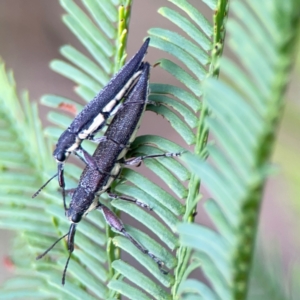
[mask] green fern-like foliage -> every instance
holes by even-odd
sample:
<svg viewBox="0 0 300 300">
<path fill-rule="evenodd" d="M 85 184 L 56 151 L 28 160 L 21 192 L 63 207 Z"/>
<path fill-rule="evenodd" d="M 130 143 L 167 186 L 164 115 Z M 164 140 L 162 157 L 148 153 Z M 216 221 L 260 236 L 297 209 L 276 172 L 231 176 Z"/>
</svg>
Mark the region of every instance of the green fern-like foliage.
<svg viewBox="0 0 300 300">
<path fill-rule="evenodd" d="M 167 268 L 171 270 L 176 268 L 174 276 L 160 273 L 155 263 L 139 251 L 126 239 L 109 232 L 109 237 L 113 238 L 114 245 L 133 256 L 140 264 L 152 274 L 159 284 L 122 260 L 115 256 L 112 243 L 108 256 L 108 262 L 111 263 L 110 273 L 115 279 L 109 281 L 108 286 L 111 290 L 124 295 L 132 299 L 147 299 L 147 294 L 156 299 L 170 299 L 176 296 L 178 284 L 182 280 L 183 272 L 188 260 L 189 252 L 183 247 L 178 247 L 178 239 L 176 235 L 176 226 L 180 219 L 188 220 L 193 217 L 193 213 L 196 203 L 195 199 L 198 179 L 193 177 L 194 189 L 191 195 L 182 182 L 190 178 L 189 171 L 179 162 L 171 159 L 145 160 L 145 165 L 165 182 L 175 194 L 177 198 L 153 183 L 134 170 L 125 169 L 122 173 L 122 181 L 127 180 L 131 185 L 120 184 L 116 186 L 115 191 L 139 199 L 153 208 L 154 213 L 158 219 L 136 206 L 122 201 L 112 201 L 113 207 L 133 217 L 155 234 L 158 242 L 141 231 L 133 228 L 127 228 L 136 238 L 154 254 L 165 262 Z M 208 52 L 213 46 L 211 41 L 213 29 L 211 24 L 193 7 L 186 1 L 172 1 L 182 10 L 182 14 L 175 13 L 173 9 L 165 8 L 160 9 L 160 13 L 181 27 L 184 22 L 187 31 L 192 28 L 200 48 L 192 41 L 183 37 L 176 33 L 157 28 L 150 30 L 151 45 L 173 54 L 192 72 L 193 76 L 170 60 L 163 59 L 158 62 L 160 66 L 182 82 L 187 87 L 188 91 L 177 87 L 155 83 L 151 85 L 151 93 L 150 100 L 158 102 L 159 106 L 149 105 L 148 109 L 165 117 L 188 145 L 195 144 L 201 132 L 201 127 L 198 123 L 197 113 L 201 107 L 199 99 L 201 95 L 200 82 L 213 67 L 208 66 L 210 60 Z M 68 50 L 70 46 L 62 48 L 61 52 L 72 64 L 61 61 L 53 61 L 50 66 L 56 71 L 68 77 L 78 85 L 76 92 L 85 100 L 91 99 L 99 87 L 91 75 L 95 76 L 96 72 L 89 68 L 94 63 L 86 58 L 79 69 L 77 56 L 82 57 L 78 52 Z M 149 155 L 162 152 L 178 152 L 184 150 L 180 146 L 162 137 L 148 135 L 138 137 L 132 145 L 130 155 Z M 81 33 L 75 21 L 71 22 L 72 16 L 74 20 L 83 20 L 82 11 L 71 1 L 62 1 L 63 6 L 67 9 L 70 16 L 65 16 L 64 21 L 82 42 L 87 32 Z M 72 100 L 59 98 L 53 96 L 45 96 L 42 100 L 44 104 L 60 106 L 63 102 L 78 107 Z M 63 130 L 71 120 L 59 114 L 51 112 L 49 116 L 51 121 L 61 126 Z M 46 133 L 56 139 L 60 131 L 56 128 L 48 128 Z M 201 150 L 204 144 L 204 137 L 201 142 L 196 144 L 197 148 Z M 100 65 L 101 72 L 107 72 L 110 68 Z M 200 21 L 194 26 L 192 20 L 196 20 L 200 17 Z M 183 51 L 182 44 L 189 45 Z M 186 205 L 182 204 L 180 200 L 186 200 Z M 68 174 L 74 178 L 73 171 Z M 177 254 L 171 253 L 177 248 Z M 197 137 L 193 132 L 196 127 Z M 130 282 L 123 281 L 126 277 Z M 93 32 L 92 37 L 98 36 Z M 223 21 L 225 15 L 223 7 Z"/>
<path fill-rule="evenodd" d="M 77 226 L 76 247 L 69 265 L 66 286 L 61 286 L 61 275 L 68 253 L 65 242 L 61 242 L 42 260 L 36 262 L 35 257 L 46 249 L 60 236 L 67 232 L 69 224 L 64 214 L 61 195 L 57 190 L 57 182 L 52 182 L 34 201 L 30 196 L 55 172 L 56 166 L 51 154 L 55 141 L 75 117 L 70 112 L 82 110 L 82 106 L 73 100 L 54 95 L 45 95 L 40 102 L 52 108 L 47 118 L 54 124 L 43 131 L 39 119 L 36 105 L 30 105 L 26 93 L 19 100 L 11 72 L 6 72 L 2 61 L 0 65 L 0 134 L 1 138 L 0 227 L 18 231 L 13 254 L 11 258 L 18 275 L 6 282 L 1 291 L 0 299 L 119 299 L 121 295 L 131 299 L 246 299 L 263 186 L 270 169 L 268 163 L 282 106 L 282 97 L 286 86 L 297 24 L 299 0 L 275 1 L 249 1 L 245 4 L 235 1 L 231 7 L 237 18 L 228 22 L 229 44 L 243 67 L 224 59 L 218 62 L 224 48 L 228 1 L 205 0 L 213 17 L 211 22 L 186 0 L 170 0 L 170 6 L 160 8 L 159 13 L 178 27 L 178 32 L 157 28 L 150 29 L 151 45 L 176 57 L 176 62 L 162 58 L 158 63 L 163 72 L 168 72 L 178 80 L 185 88 L 152 82 L 150 99 L 160 105 L 149 105 L 148 110 L 163 116 L 181 137 L 186 148 L 193 144 L 196 156 L 182 155 L 192 174 L 181 161 L 167 158 L 146 160 L 144 164 L 172 190 L 172 194 L 152 182 L 133 169 L 123 169 L 122 180 L 113 187 L 116 192 L 134 197 L 147 204 L 154 210 L 151 214 L 133 204 L 118 200 L 111 201 L 112 208 L 119 214 L 125 212 L 142 224 L 144 229 L 125 227 L 136 239 L 164 262 L 170 271 L 168 275 L 161 274 L 155 263 L 127 240 L 111 231 L 99 213 L 93 211 Z M 52 60 L 50 68 L 76 83 L 75 92 L 85 101 L 90 101 L 124 63 L 128 24 L 132 5 L 130 0 L 120 1 L 81 0 L 82 8 L 72 0 L 59 0 L 67 14 L 63 16 L 63 21 L 88 51 L 88 57 L 70 45 L 61 47 L 61 53 L 66 60 Z M 128 154 L 133 156 L 182 151 L 183 147 L 163 137 L 148 135 L 136 138 Z M 193 224 L 197 204 L 201 196 L 199 192 L 200 179 L 211 192 L 214 199 L 206 202 L 205 207 L 219 233 L 202 226 Z M 76 187 L 82 169 L 68 162 L 66 166 L 67 188 Z M 187 279 L 192 272 L 200 267 L 210 282 L 210 287 L 195 279 Z M 139 264 L 139 269 L 120 259 L 120 252 L 128 252 Z M 209 130 L 217 143 L 206 146 Z M 85 141 L 84 147 L 92 154 L 95 146 Z M 219 70 L 226 78 L 218 81 Z M 145 233 L 145 229 L 151 231 L 155 239 Z M 209 163 L 203 160 L 210 154 Z"/>
<path fill-rule="evenodd" d="M 269 162 L 283 105 L 284 94 L 289 76 L 296 36 L 299 26 L 299 1 L 248 1 L 244 3 L 235 0 L 230 7 L 237 18 L 229 21 L 227 26 L 229 38 L 228 45 L 239 61 L 239 65 L 227 59 L 223 59 L 220 65 L 221 71 L 225 76 L 223 80 L 207 79 L 203 86 L 205 95 L 204 101 L 211 113 L 205 121 L 215 140 L 215 144 L 206 146 L 210 159 L 208 163 L 194 157 L 187 160 L 195 173 L 199 175 L 203 183 L 211 192 L 214 199 L 206 202 L 204 207 L 218 229 L 218 233 L 203 226 L 192 224 L 180 224 L 180 231 L 182 235 L 182 243 L 196 250 L 193 256 L 195 268 L 200 265 L 210 282 L 213 290 L 194 280 L 188 280 L 181 285 L 180 291 L 184 299 L 191 299 L 193 294 L 206 299 L 245 299 L 249 289 L 249 280 L 264 184 L 268 175 L 272 172 Z M 274 299 L 280 295 L 272 292 L 263 299 Z"/>
<path fill-rule="evenodd" d="M 53 285 L 58 289 L 58 294 L 81 298 L 95 297 L 102 299 L 114 298 L 119 293 L 134 299 L 170 299 L 175 297 L 178 284 L 182 277 L 182 269 L 187 263 L 189 253 L 179 246 L 175 228 L 181 218 L 187 220 L 192 218 L 195 202 L 182 182 L 190 179 L 190 174 L 180 162 L 171 159 L 147 160 L 144 164 L 159 176 L 172 190 L 177 197 L 175 197 L 133 170 L 123 170 L 122 181 L 127 180 L 132 185 L 118 184 L 115 191 L 137 198 L 151 206 L 158 219 L 134 205 L 120 201 L 113 201 L 112 205 L 117 209 L 127 213 L 139 221 L 156 235 L 158 242 L 141 231 L 133 228 L 126 227 L 142 244 L 163 261 L 171 271 L 168 276 L 160 273 L 155 263 L 139 251 L 125 238 L 117 236 L 105 227 L 103 220 L 99 214 L 90 214 L 89 218 L 81 224 L 76 239 L 77 248 L 73 256 L 69 267 L 67 284 L 63 289 L 60 285 L 60 274 L 67 255 L 66 248 L 60 245 L 42 261 L 35 264 L 38 277 L 47 279 L 41 289 L 46 294 L 51 292 Z M 92 55 L 93 61 L 71 46 L 61 47 L 61 53 L 68 61 L 56 60 L 51 63 L 52 69 L 74 81 L 77 85 L 75 91 L 86 101 L 90 100 L 124 62 L 124 50 L 131 2 L 126 3 L 123 8 L 118 9 L 109 2 L 97 1 L 81 1 L 91 16 L 89 16 L 71 0 L 62 0 L 61 3 L 68 13 L 62 19 Z M 201 93 L 199 82 L 208 72 L 208 50 L 213 47 L 210 41 L 213 30 L 211 25 L 203 18 L 201 14 L 186 1 L 173 1 L 187 17 L 184 17 L 170 9 L 162 8 L 161 13 L 181 27 L 182 22 L 196 34 L 202 37 L 200 43 L 203 49 L 199 49 L 194 43 L 175 33 L 167 32 L 162 29 L 154 29 L 151 33 L 152 45 L 170 52 L 174 50 L 178 57 L 195 75 L 191 76 L 175 63 L 164 59 L 160 61 L 160 66 L 182 81 L 190 91 L 168 85 L 151 84 L 151 100 L 159 102 L 160 106 L 149 106 L 149 109 L 165 117 L 188 145 L 194 144 L 197 138 L 192 130 L 198 126 L 196 115 L 200 108 L 199 97 Z M 43 220 L 51 229 L 41 231 L 39 224 L 35 223 L 36 235 L 35 243 L 28 242 L 32 259 L 54 241 L 57 236 L 66 233 L 68 224 L 63 214 L 60 196 L 55 190 L 55 182 L 38 198 L 42 206 L 47 204 L 47 217 Z M 140 136 L 132 146 L 132 155 L 183 151 L 181 147 L 166 139 L 156 136 Z M 48 127 L 45 132 L 48 138 L 54 142 L 71 121 L 72 117 L 57 111 L 51 111 L 48 118 L 57 127 Z M 43 160 L 49 161 L 50 151 L 30 152 L 35 156 L 45 153 L 38 170 L 34 168 L 34 173 L 38 178 L 37 185 L 32 185 L 29 195 L 45 180 L 49 177 L 50 170 L 55 168 L 54 164 L 42 164 Z M 42 98 L 43 104 L 56 108 L 75 108 L 78 112 L 82 107 L 72 100 L 52 95 L 47 95 Z M 157 283 L 120 259 L 116 246 L 131 255 L 155 277 Z M 80 169 L 68 162 L 66 169 L 68 187 L 75 187 L 80 174 Z M 19 291 L 26 292 L 29 298 L 34 295 L 34 287 L 24 285 Z M 189 46 L 185 53 L 180 46 L 181 41 L 187 42 Z M 6 285 L 8 295 L 15 283 L 13 280 Z M 200 16 L 202 21 L 193 26 L 192 20 Z M 109 25 L 119 20 L 117 29 Z M 100 19 L 99 28 L 91 22 L 91 17 L 97 24 Z M 48 240 L 40 239 L 39 235 L 48 236 Z M 93 150 L 92 145 L 86 145 L 86 149 Z M 166 42 L 166 35 L 174 38 Z M 180 201 L 188 198 L 185 206 Z M 32 237 L 32 232 L 27 232 L 27 238 Z M 177 266 L 174 277 L 171 272 Z M 28 215 L 33 215 L 27 206 Z M 33 203 L 28 197 L 26 203 Z M 101 10 L 102 15 L 94 15 Z M 194 55 L 192 49 L 198 49 Z M 17 262 L 13 256 L 13 261 L 18 266 Z M 34 120 L 39 120 L 35 114 Z M 172 253 L 177 248 L 177 254 Z M 122 280 L 128 278 L 130 282 Z"/>
<path fill-rule="evenodd" d="M 68 283 L 64 288 L 61 284 L 61 277 L 67 252 L 62 242 L 52 251 L 48 258 L 36 262 L 35 257 L 49 247 L 57 238 L 68 230 L 69 223 L 64 216 L 60 194 L 57 190 L 57 184 L 52 183 L 34 201 L 31 197 L 37 188 L 52 174 L 56 167 L 54 162 L 51 158 L 54 141 L 71 120 L 68 116 L 51 112 L 49 118 L 62 128 L 50 128 L 46 130 L 47 141 L 45 140 L 39 119 L 36 105 L 31 106 L 26 93 L 21 104 L 17 96 L 12 74 L 5 72 L 4 65 L 1 61 L 1 133 L 3 144 L 1 148 L 1 167 L 3 175 L 1 179 L 1 227 L 16 230 L 20 232 L 11 258 L 18 276 L 8 281 L 1 292 L 1 299 L 30 299 L 37 298 L 74 299 L 107 299 L 115 297 L 116 292 L 108 289 L 106 284 L 111 278 L 119 276 L 112 269 L 111 264 L 119 255 L 110 239 L 111 232 L 107 228 L 101 215 L 95 215 L 83 222 L 75 242 L 85 247 L 85 251 L 77 250 L 68 269 Z M 124 6 L 119 7 L 116 3 L 106 2 L 82 1 L 86 8 L 91 14 L 90 18 L 72 1 L 61 1 L 62 6 L 69 12 L 62 19 L 78 37 L 98 63 L 94 63 L 71 46 L 66 46 L 61 49 L 62 54 L 77 66 L 75 67 L 63 61 L 52 61 L 51 67 L 63 74 L 73 75 L 72 79 L 79 85 L 78 92 L 87 99 L 104 85 L 125 61 L 124 49 L 126 45 L 127 31 L 131 2 L 127 1 Z M 82 106 L 70 100 L 60 97 L 47 95 L 41 101 L 54 107 L 62 106 L 71 110 L 81 110 Z M 74 187 L 82 170 L 70 163 L 67 170 L 68 176 L 68 186 Z M 97 21 L 102 20 L 98 27 L 91 22 L 91 17 Z M 97 80 L 90 78 L 86 73 L 93 75 Z"/>
</svg>

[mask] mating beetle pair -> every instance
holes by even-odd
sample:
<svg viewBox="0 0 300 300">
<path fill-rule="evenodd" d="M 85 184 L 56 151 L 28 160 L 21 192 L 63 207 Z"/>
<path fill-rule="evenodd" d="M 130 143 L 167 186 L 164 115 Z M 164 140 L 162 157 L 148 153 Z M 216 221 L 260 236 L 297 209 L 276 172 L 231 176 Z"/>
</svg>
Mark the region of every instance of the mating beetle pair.
<svg viewBox="0 0 300 300">
<path fill-rule="evenodd" d="M 74 153 L 89 165 L 93 160 L 89 154 L 81 146 L 82 141 L 85 139 L 95 140 L 96 142 L 100 140 L 94 139 L 94 135 L 104 126 L 107 119 L 115 113 L 120 102 L 130 88 L 134 83 L 135 80 L 140 76 L 141 72 L 140 68 L 148 47 L 150 38 L 148 38 L 139 50 L 95 97 L 92 101 L 87 104 L 84 108 L 75 118 L 68 128 L 61 135 L 58 141 L 55 149 L 53 153 L 58 165 L 58 172 L 47 181 L 32 197 L 36 197 L 39 193 L 51 180 L 57 176 L 59 184 L 62 189 L 64 207 L 66 211 L 65 197 L 64 164 L 71 153 Z"/>
<path fill-rule="evenodd" d="M 177 156 L 181 153 L 169 153 L 125 159 L 125 155 L 134 139 L 147 104 L 150 64 L 142 61 L 148 46 L 149 40 L 148 38 L 135 56 L 131 59 L 96 97 L 103 99 L 100 105 L 95 99 L 85 107 L 59 139 L 54 155 L 58 161 L 58 153 L 64 154 L 64 162 L 69 154 L 73 151 L 77 152 L 82 150 L 80 144 L 83 139 L 91 139 L 108 118 L 124 96 L 126 99 L 120 106 L 103 137 L 97 141 L 100 141 L 92 157 L 83 150 L 85 160 L 87 164 L 81 176 L 77 187 L 72 193 L 72 198 L 68 210 L 64 202 L 67 217 L 71 223 L 69 231 L 36 259 L 41 258 L 46 254 L 63 238 L 68 236 L 68 243 L 69 256 L 63 274 L 62 282 L 64 285 L 66 272 L 71 255 L 74 250 L 74 240 L 77 225 L 86 214 L 92 210 L 96 209 L 102 212 L 108 224 L 116 231 L 127 237 L 136 247 L 155 261 L 162 272 L 167 273 L 163 269 L 163 262 L 145 248 L 127 232 L 121 220 L 108 208 L 98 201 L 100 194 L 107 192 L 112 197 L 117 197 L 122 200 L 134 202 L 138 205 L 148 208 L 145 204 L 126 196 L 117 196 L 111 193 L 109 189 L 113 181 L 118 177 L 123 164 L 132 165 L 138 164 L 147 158 Z M 62 162 L 58 163 L 58 170 L 59 182 L 64 184 Z M 80 128 L 75 135 L 74 128 Z M 119 83 L 117 78 L 122 79 L 122 84 Z M 110 85 L 114 92 L 108 91 Z M 72 145 L 64 141 L 71 141 Z M 103 97 L 98 95 L 110 95 Z"/>
</svg>

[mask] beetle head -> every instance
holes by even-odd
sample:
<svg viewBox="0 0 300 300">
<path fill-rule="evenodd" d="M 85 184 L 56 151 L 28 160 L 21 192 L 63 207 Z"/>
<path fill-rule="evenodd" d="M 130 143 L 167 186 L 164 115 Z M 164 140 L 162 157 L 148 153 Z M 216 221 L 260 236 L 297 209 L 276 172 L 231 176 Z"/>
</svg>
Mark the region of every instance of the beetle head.
<svg viewBox="0 0 300 300">
<path fill-rule="evenodd" d="M 68 158 L 72 151 L 74 151 L 78 148 L 79 144 L 79 140 L 77 138 L 76 134 L 72 133 L 67 130 L 62 133 L 56 145 L 56 147 L 53 153 L 53 155 L 57 161 L 58 163 L 62 163 L 66 161 L 67 157 Z"/>
</svg>

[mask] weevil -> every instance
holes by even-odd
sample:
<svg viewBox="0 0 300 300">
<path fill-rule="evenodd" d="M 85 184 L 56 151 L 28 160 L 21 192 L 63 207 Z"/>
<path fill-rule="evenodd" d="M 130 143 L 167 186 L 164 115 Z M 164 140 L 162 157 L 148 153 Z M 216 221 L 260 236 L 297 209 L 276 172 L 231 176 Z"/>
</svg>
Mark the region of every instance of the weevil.
<svg viewBox="0 0 300 300">
<path fill-rule="evenodd" d="M 68 233 L 63 236 L 42 254 L 37 257 L 38 260 L 45 255 L 62 239 L 68 235 L 67 243 L 69 254 L 64 270 L 62 280 L 62 284 L 64 284 L 67 269 L 74 247 L 76 227 L 83 217 L 91 211 L 96 209 L 102 212 L 108 224 L 116 231 L 122 234 L 126 237 L 141 251 L 153 259 L 163 273 L 167 273 L 163 268 L 164 263 L 142 245 L 127 232 L 121 220 L 107 207 L 99 202 L 99 196 L 103 193 L 108 191 L 112 183 L 120 173 L 123 164 L 138 164 L 145 158 L 178 156 L 182 153 L 167 153 L 155 155 L 137 157 L 126 161 L 125 157 L 130 145 L 134 139 L 141 120 L 141 117 L 146 108 L 148 92 L 148 85 L 150 65 L 144 62 L 141 76 L 129 94 L 125 101 L 127 105 L 124 105 L 113 119 L 104 136 L 97 147 L 93 155 L 95 164 L 91 165 L 87 164 L 80 178 L 78 186 L 73 192 L 70 205 L 66 212 L 67 217 L 71 223 Z M 147 207 L 147 205 L 125 196 L 119 196 L 119 199 L 136 202 L 140 206 Z"/>
<path fill-rule="evenodd" d="M 32 197 L 36 197 L 40 192 L 51 180 L 57 176 L 59 185 L 62 189 L 63 203 L 66 211 L 65 193 L 64 164 L 72 152 L 88 164 L 93 163 L 93 158 L 82 148 L 81 144 L 83 140 L 88 139 L 97 142 L 101 141 L 101 138 L 95 139 L 94 135 L 105 125 L 106 121 L 111 115 L 116 113 L 118 107 L 121 101 L 137 79 L 141 75 L 142 69 L 142 62 L 147 51 L 150 39 L 148 37 L 139 50 L 120 70 L 98 94 L 83 109 L 75 118 L 67 129 L 60 136 L 56 145 L 53 155 L 57 162 L 58 166 L 57 173 L 50 178 Z"/>
</svg>

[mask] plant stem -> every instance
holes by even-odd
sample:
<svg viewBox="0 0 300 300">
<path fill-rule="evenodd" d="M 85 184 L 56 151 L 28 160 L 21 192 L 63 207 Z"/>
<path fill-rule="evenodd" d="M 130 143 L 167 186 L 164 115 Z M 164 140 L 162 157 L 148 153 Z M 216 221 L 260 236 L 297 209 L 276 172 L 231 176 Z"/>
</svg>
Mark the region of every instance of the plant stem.
<svg viewBox="0 0 300 300">
<path fill-rule="evenodd" d="M 253 169 L 252 177 L 257 179 L 249 183 L 249 197 L 243 200 L 243 204 L 241 208 L 243 212 L 242 217 L 239 223 L 239 234 L 235 254 L 233 260 L 234 287 L 234 299 L 238 300 L 247 298 L 249 287 L 249 280 L 254 252 L 256 238 L 263 192 L 269 167 L 269 162 L 274 145 L 278 126 L 283 109 L 284 93 L 287 87 L 288 80 L 293 60 L 293 52 L 295 48 L 295 41 L 298 35 L 299 21 L 299 17 L 296 13 L 293 19 L 289 15 L 287 19 L 291 20 L 288 32 L 291 38 L 282 41 L 277 50 L 279 53 L 276 66 L 274 68 L 274 78 L 272 81 L 270 89 L 271 93 L 267 97 L 265 101 L 267 105 L 266 113 L 263 117 L 265 126 L 264 134 L 261 136 L 256 156 L 256 160 Z"/>
<path fill-rule="evenodd" d="M 125 64 L 126 54 L 126 48 L 128 33 L 128 27 L 130 16 L 131 9 L 131 5 L 132 1 L 130 0 L 126 0 L 124 5 L 119 5 L 118 24 L 118 28 L 116 40 L 116 52 L 114 62 L 114 74 Z M 116 235 L 116 233 L 112 231 L 110 227 L 107 224 L 106 229 L 106 233 L 108 242 L 107 247 L 108 266 L 109 272 L 109 279 L 111 279 L 119 275 L 117 275 L 112 267 L 112 262 L 120 258 L 120 252 L 119 248 L 115 246 L 112 240 Z M 119 213 L 112 208 L 111 209 L 119 216 Z"/>
<path fill-rule="evenodd" d="M 228 0 L 219 0 L 217 6 L 214 16 L 214 27 L 213 46 L 211 56 L 211 63 L 209 67 L 209 71 L 208 76 L 218 77 L 219 73 L 218 61 L 223 51 L 223 47 L 225 36 L 224 24 L 227 18 L 228 8 Z M 198 202 L 196 199 L 200 200 L 200 186 L 201 182 L 198 177 L 192 174 L 189 184 L 189 192 L 186 203 L 186 212 L 181 221 L 190 223 L 194 222 L 196 214 L 196 206 Z M 206 146 L 208 137 L 208 131 L 205 125 L 205 119 L 209 112 L 206 103 L 203 101 L 196 134 L 196 142 L 194 152 L 197 155 L 205 158 L 204 150 Z M 178 288 L 183 278 L 188 277 L 185 272 L 191 252 L 185 246 L 180 246 L 177 251 L 178 263 L 177 267 L 175 270 L 175 283 L 172 289 L 172 295 L 174 299 L 178 298 L 177 293 Z"/>
</svg>

